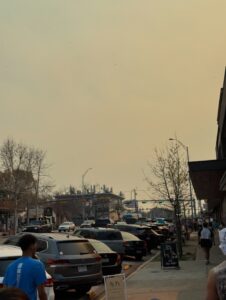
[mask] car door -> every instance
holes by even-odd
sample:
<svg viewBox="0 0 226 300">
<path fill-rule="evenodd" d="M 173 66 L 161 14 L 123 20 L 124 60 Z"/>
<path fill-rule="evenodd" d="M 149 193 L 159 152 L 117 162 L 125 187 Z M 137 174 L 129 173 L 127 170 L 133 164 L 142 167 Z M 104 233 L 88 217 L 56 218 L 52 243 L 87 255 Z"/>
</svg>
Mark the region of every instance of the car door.
<svg viewBox="0 0 226 300">
<path fill-rule="evenodd" d="M 125 250 L 124 249 L 123 240 L 120 231 L 116 230 L 105 230 L 107 231 L 102 231 L 98 232 L 97 237 L 97 239 L 108 245 L 111 249 L 121 255 L 123 255 Z"/>
</svg>

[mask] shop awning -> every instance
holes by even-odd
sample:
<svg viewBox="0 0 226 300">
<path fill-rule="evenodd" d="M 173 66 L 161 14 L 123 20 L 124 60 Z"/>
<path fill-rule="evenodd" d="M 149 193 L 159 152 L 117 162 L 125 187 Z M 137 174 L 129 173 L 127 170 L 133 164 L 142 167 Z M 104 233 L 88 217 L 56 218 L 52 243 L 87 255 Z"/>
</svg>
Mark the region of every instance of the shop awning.
<svg viewBox="0 0 226 300">
<path fill-rule="evenodd" d="M 220 189 L 220 183 L 223 176 L 226 170 L 226 160 L 210 160 L 206 161 L 189 162 L 189 168 L 191 180 L 196 194 L 197 199 L 201 200 L 203 199 L 208 200 L 208 206 L 209 210 L 213 210 L 220 202 L 221 199 L 223 199 L 223 193 Z"/>
</svg>

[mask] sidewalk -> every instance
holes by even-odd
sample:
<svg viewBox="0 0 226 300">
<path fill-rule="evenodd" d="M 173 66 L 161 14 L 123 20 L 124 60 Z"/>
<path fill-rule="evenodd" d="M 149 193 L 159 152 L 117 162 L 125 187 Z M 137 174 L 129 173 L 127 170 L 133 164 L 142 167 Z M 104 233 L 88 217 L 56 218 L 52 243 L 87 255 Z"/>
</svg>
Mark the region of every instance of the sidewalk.
<svg viewBox="0 0 226 300">
<path fill-rule="evenodd" d="M 202 249 L 198 246 L 195 260 L 180 261 L 181 270 L 162 270 L 161 268 L 160 261 L 151 261 L 144 266 L 144 267 L 133 274 L 127 279 L 127 284 L 128 300 L 195 300 L 205 299 L 207 276 L 210 269 L 224 260 L 225 258 L 221 253 L 217 245 L 211 248 L 210 265 L 206 266 Z M 191 241 L 187 242 L 188 246 L 187 249 L 191 249 L 191 245 L 193 245 L 193 251 L 197 243 L 197 233 L 193 233 L 191 236 Z M 184 250 L 186 251 L 186 246 Z"/>
</svg>

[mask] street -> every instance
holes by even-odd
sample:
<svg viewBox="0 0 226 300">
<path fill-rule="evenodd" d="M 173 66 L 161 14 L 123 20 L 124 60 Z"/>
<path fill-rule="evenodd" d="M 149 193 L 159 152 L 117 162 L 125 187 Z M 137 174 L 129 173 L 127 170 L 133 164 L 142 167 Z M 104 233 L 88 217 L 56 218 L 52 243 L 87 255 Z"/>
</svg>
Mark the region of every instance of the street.
<svg viewBox="0 0 226 300">
<path fill-rule="evenodd" d="M 75 300 L 73 299 L 82 300 L 98 300 L 102 298 L 104 294 L 104 284 L 100 284 L 102 285 L 94 286 L 87 295 L 80 296 L 76 294 L 76 292 L 72 290 L 64 292 L 62 295 L 62 297 L 60 296 L 56 298 L 52 297 L 51 300 L 61 300 L 62 298 L 68 300 Z M 158 251 L 153 251 L 151 255 L 147 255 L 142 261 L 136 261 L 131 257 L 126 257 L 123 263 L 123 271 L 127 277 L 137 270 L 141 265 L 146 263 L 158 253 Z"/>
<path fill-rule="evenodd" d="M 74 299 L 83 300 L 98 300 L 102 298 L 104 294 L 104 284 L 100 284 L 102 285 L 95 286 L 91 288 L 90 292 L 83 296 L 79 295 L 74 291 L 76 290 L 71 290 L 63 292 L 62 293 L 61 295 L 55 298 L 54 293 L 52 292 L 49 300 L 58 300 L 65 299 L 70 300 Z M 152 253 L 144 257 L 142 261 L 137 261 L 132 257 L 125 257 L 123 263 L 122 267 L 126 277 L 130 276 L 130 275 L 136 271 L 139 267 L 147 262 L 157 255 L 158 252 L 159 254 L 159 250 L 153 250 Z M 0 235 L 0 244 L 2 244 L 6 238 L 6 237 Z"/>
</svg>

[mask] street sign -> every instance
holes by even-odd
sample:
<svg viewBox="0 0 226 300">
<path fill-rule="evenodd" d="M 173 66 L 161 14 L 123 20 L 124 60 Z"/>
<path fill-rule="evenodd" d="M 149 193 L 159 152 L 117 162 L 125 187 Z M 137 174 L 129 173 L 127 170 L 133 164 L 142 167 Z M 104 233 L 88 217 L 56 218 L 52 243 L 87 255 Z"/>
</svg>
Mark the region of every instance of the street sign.
<svg viewBox="0 0 226 300">
<path fill-rule="evenodd" d="M 118 274 L 116 275 L 108 276 L 104 276 L 105 292 L 106 300 L 127 300 L 127 294 L 126 287 L 125 274 Z"/>
<path fill-rule="evenodd" d="M 161 245 L 161 264 L 162 268 L 179 268 L 179 263 L 177 251 L 176 243 L 172 242 L 167 242 L 162 244 Z"/>
</svg>

